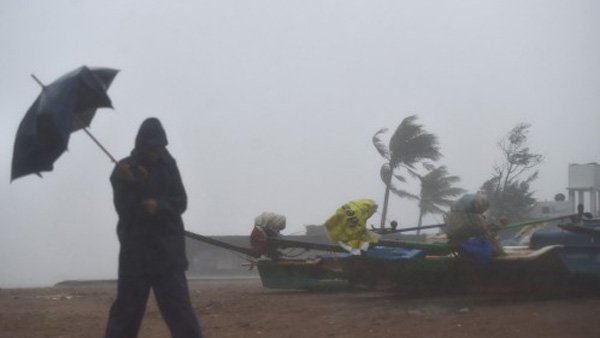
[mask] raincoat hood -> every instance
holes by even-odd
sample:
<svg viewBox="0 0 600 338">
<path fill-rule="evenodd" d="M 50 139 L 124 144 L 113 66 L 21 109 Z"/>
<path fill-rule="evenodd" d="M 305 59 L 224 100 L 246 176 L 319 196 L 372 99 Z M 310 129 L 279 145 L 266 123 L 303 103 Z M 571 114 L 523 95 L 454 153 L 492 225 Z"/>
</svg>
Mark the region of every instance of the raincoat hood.
<svg viewBox="0 0 600 338">
<path fill-rule="evenodd" d="M 135 147 L 131 153 L 136 162 L 146 165 L 149 165 L 148 160 L 143 155 L 143 146 L 146 145 L 156 146 L 160 147 L 158 161 L 167 163 L 175 161 L 168 151 L 166 147 L 168 144 L 166 133 L 159 119 L 153 117 L 144 120 L 139 129 L 135 142 Z"/>
<path fill-rule="evenodd" d="M 166 133 L 159 119 L 155 118 L 149 118 L 144 121 L 140 127 L 136 137 L 135 144 L 135 148 L 138 149 L 144 144 L 148 145 L 164 147 L 168 145 Z"/>
</svg>

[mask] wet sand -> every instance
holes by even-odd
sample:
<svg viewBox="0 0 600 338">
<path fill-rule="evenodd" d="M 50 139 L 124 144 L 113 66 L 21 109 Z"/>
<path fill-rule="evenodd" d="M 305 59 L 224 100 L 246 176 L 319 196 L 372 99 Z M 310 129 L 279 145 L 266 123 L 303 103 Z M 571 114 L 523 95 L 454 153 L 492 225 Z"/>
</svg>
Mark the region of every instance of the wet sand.
<svg viewBox="0 0 600 338">
<path fill-rule="evenodd" d="M 201 321 L 205 337 L 451 337 L 600 337 L 600 321 L 598 315 L 600 296 L 560 298 L 542 298 L 470 295 L 439 296 L 415 295 L 373 291 L 324 293 L 269 290 L 263 288 L 258 279 L 214 280 L 190 281 L 192 302 Z M 115 283 L 106 282 L 74 284 L 44 288 L 0 289 L 0 338 L 70 337 L 102 337 L 109 308 L 115 296 Z M 169 338 L 168 331 L 152 297 L 142 324 L 139 338 Z"/>
</svg>

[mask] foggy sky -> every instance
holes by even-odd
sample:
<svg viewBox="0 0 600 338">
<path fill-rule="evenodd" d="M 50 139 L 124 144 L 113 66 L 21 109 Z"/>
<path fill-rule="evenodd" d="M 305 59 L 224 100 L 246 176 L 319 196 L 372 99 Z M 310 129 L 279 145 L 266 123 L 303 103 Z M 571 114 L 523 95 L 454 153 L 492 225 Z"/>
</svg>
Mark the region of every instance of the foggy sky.
<svg viewBox="0 0 600 338">
<path fill-rule="evenodd" d="M 459 186 L 474 192 L 491 175 L 494 162 L 501 158 L 495 143 L 519 122 L 531 123 L 530 147 L 546 157 L 533 188 L 537 200 L 551 200 L 556 193 L 566 193 L 568 163 L 599 162 L 600 92 L 600 4 L 596 1 L 557 0 L 481 1 L 326 1 L 176 1 L 34 1 L 0 0 L 0 156 L 0 177 L 4 178 L 0 192 L 0 287 L 47 285 L 66 279 L 115 278 L 119 245 L 115 233 L 116 220 L 108 178 L 113 165 L 82 131 L 72 135 L 68 150 L 41 179 L 33 175 L 9 183 L 14 135 L 23 116 L 41 90 L 30 77 L 32 73 L 47 83 L 80 65 L 111 67 L 121 70 L 108 92 L 116 109 L 100 109 L 90 129 L 118 159 L 130 153 L 139 124 L 148 116 L 160 117 L 167 131 L 170 151 L 177 160 L 190 200 L 184 219 L 187 229 L 205 235 L 249 235 L 255 216 L 266 210 L 287 216 L 286 234 L 303 233 L 305 224 L 322 224 L 342 203 L 355 198 L 371 198 L 382 204 L 384 188 L 378 175 L 382 160 L 370 141 L 374 133 L 383 126 L 394 130 L 404 117 L 416 113 L 427 131 L 438 135 L 444 158 L 438 162 L 463 179 Z M 391 197 L 389 216 L 405 227 L 417 224 L 417 203 Z M 426 223 L 439 222 L 439 217 L 427 217 Z M 380 213 L 368 221 L 378 225 Z M 418 192 L 415 181 L 407 189 Z"/>
</svg>

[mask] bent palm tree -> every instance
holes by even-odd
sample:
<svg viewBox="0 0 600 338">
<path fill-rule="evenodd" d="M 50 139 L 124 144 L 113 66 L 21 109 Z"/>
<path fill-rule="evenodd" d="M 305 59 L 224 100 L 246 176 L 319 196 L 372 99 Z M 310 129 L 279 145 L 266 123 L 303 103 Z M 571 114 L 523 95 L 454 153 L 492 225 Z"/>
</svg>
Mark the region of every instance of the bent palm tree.
<svg viewBox="0 0 600 338">
<path fill-rule="evenodd" d="M 408 192 L 397 188 L 392 181 L 394 177 L 402 183 L 406 182 L 405 177 L 395 173 L 396 169 L 403 168 L 407 169 L 409 173 L 415 174 L 415 166 L 425 160 L 431 160 L 435 161 L 441 157 L 437 137 L 433 134 L 428 133 L 423 129 L 422 125 L 416 124 L 417 115 L 412 115 L 403 119 L 390 139 L 388 146 L 381 139 L 381 135 L 389 130 L 385 128 L 380 130 L 373 136 L 373 141 L 374 145 L 378 151 L 387 161 L 381 168 L 381 177 L 386 187 L 380 227 L 383 228 L 385 224 L 390 190 L 400 197 L 407 198 L 418 199 L 418 197 Z"/>
<path fill-rule="evenodd" d="M 445 166 L 440 166 L 431 170 L 430 172 L 423 176 L 418 176 L 421 183 L 421 190 L 419 200 L 419 211 L 418 228 L 422 227 L 422 218 L 427 214 L 440 214 L 444 213 L 443 208 L 450 207 L 453 202 L 453 198 L 466 192 L 464 189 L 452 186 L 461 180 L 458 176 L 449 176 Z M 418 229 L 416 234 L 420 234 L 420 229 Z"/>
</svg>

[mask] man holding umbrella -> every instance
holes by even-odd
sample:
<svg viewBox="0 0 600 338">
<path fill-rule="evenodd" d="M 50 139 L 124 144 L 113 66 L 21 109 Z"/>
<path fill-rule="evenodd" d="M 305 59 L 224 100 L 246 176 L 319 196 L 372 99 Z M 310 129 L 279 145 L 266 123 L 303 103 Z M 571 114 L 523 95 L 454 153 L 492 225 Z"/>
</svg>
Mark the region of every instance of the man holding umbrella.
<svg viewBox="0 0 600 338">
<path fill-rule="evenodd" d="M 202 336 L 199 324 L 191 303 L 185 273 L 188 264 L 185 254 L 184 228 L 181 216 L 187 206 L 187 197 L 175 160 L 166 149 L 167 141 L 166 134 L 159 120 L 155 118 L 148 118 L 142 123 L 135 141 L 135 147 L 130 156 L 118 162 L 110 178 L 114 194 L 114 204 L 119 218 L 117 232 L 121 247 L 119 258 L 119 275 L 117 297 L 111 308 L 106 331 L 106 338 L 123 337 L 136 337 L 143 317 L 150 290 L 153 290 L 161 313 L 173 338 L 194 338 Z"/>
</svg>

